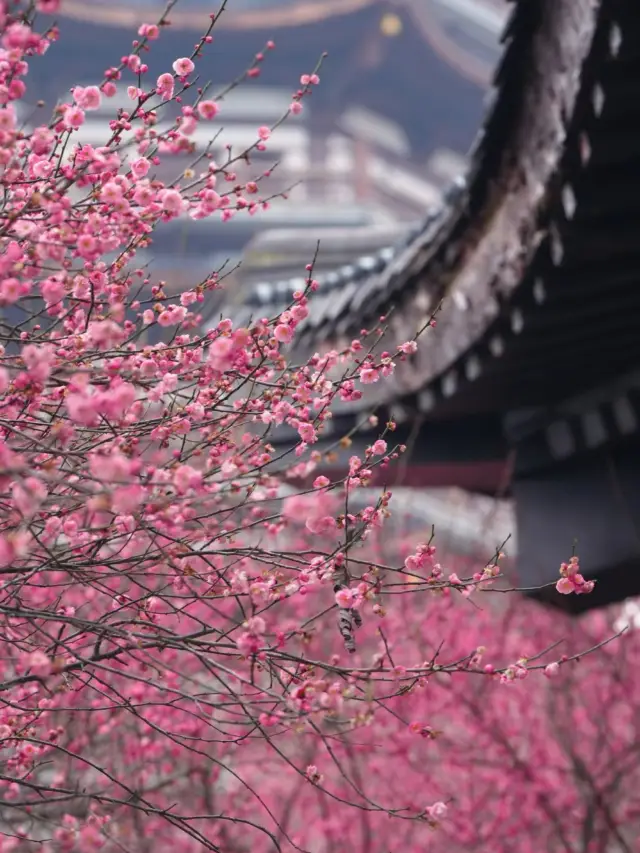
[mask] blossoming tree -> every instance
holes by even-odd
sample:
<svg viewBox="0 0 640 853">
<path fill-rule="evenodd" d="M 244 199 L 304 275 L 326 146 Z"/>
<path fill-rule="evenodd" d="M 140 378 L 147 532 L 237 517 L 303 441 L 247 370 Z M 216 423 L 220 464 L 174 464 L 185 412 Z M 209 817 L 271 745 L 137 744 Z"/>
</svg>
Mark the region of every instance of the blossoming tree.
<svg viewBox="0 0 640 853">
<path fill-rule="evenodd" d="M 407 629 L 437 593 L 465 599 L 494 583 L 501 573 L 493 563 L 467 578 L 442 570 L 426 542 L 396 566 L 378 562 L 372 542 L 392 510 L 387 490 L 357 511 L 351 497 L 399 456 L 390 422 L 362 457 L 352 457 L 344 477 L 331 481 L 322 471 L 323 455 L 316 450 L 336 401 L 358 401 L 362 385 L 392 378 L 396 362 L 416 351 L 416 339 L 378 355 L 381 329 L 363 333 L 347 347 L 294 364 L 288 348 L 316 287 L 310 262 L 306 286 L 280 315 L 237 328 L 225 317 L 204 331 L 199 311 L 222 282 L 216 271 L 177 295 L 136 259 L 140 250 L 152 248 L 157 226 L 175 219 L 252 215 L 267 204 L 260 173 L 241 181 L 236 170 L 267 150 L 273 126 L 257 128 L 253 146 L 220 162 L 193 144 L 194 130 L 217 118 L 219 103 L 197 79 L 197 62 L 210 45 L 215 16 L 193 52 L 151 81 L 145 59 L 164 22 L 141 26 L 129 56 L 105 72 L 101 84 L 75 88 L 49 119 L 19 118 L 29 65 L 56 47 L 57 31 L 42 26 L 37 15 L 57 10 L 57 0 L 20 4 L 0 2 L 0 309 L 0 796 L 0 851 L 84 851 L 333 849 L 360 826 L 360 850 L 387 850 L 369 834 L 391 817 L 417 850 L 444 815 L 452 793 L 443 782 L 413 784 L 416 757 L 402 745 L 429 734 L 416 707 L 418 691 L 432 676 L 509 682 L 538 669 L 552 674 L 570 659 L 504 659 L 500 649 L 481 666 L 476 644 L 460 639 L 437 652 Z M 104 144 L 98 147 L 75 140 L 88 115 L 125 85 L 132 105 L 105 125 Z M 563 567 L 559 592 L 590 592 L 574 561 Z M 276 452 L 270 438 L 281 423 L 296 430 L 299 441 L 287 452 Z M 297 114 L 319 78 L 314 71 L 302 76 L 288 112 Z M 377 753 L 379 739 L 386 744 L 371 766 L 372 788 L 361 753 Z M 443 609 L 431 630 L 456 626 Z M 162 329 L 162 342 L 149 344 L 148 331 Z M 262 53 L 244 75 L 255 77 Z M 390 796 L 382 781 L 394 778 Z"/>
<path fill-rule="evenodd" d="M 635 851 L 640 831 L 639 769 L 640 707 L 637 672 L 640 650 L 640 633 L 630 630 L 616 644 L 605 644 L 616 630 L 616 611 L 591 614 L 578 621 L 526 601 L 496 611 L 495 600 L 472 601 L 447 597 L 431 598 L 422 614 L 410 596 L 403 596 L 383 619 L 377 660 L 394 662 L 387 695 L 394 693 L 393 675 L 400 686 L 408 671 L 400 661 L 421 655 L 436 661 L 444 650 L 469 666 L 468 673 L 437 673 L 404 684 L 404 693 L 377 707 L 372 721 L 339 740 L 337 722 L 328 734 L 329 745 L 308 745 L 314 787 L 297 786 L 278 775 L 279 785 L 270 795 L 269 804 L 295 824 L 301 846 L 315 850 L 395 851 L 529 853 L 603 853 Z M 538 650 L 552 646 L 555 658 L 541 674 L 530 672 Z M 492 670 L 495 659 L 513 661 L 504 672 L 488 677 L 470 674 Z M 569 659 L 574 651 L 601 645 L 596 654 Z M 385 802 L 386 813 L 371 807 L 372 802 Z M 422 812 L 422 821 L 399 819 Z M 343 804 L 356 800 L 358 809 Z M 276 776 L 275 761 L 269 768 Z"/>
</svg>

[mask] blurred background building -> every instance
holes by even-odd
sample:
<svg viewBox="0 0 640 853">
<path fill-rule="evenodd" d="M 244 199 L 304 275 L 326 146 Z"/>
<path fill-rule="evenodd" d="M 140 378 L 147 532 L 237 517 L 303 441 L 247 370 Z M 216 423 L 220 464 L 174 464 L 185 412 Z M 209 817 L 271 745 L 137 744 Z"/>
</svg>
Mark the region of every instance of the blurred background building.
<svg viewBox="0 0 640 853">
<path fill-rule="evenodd" d="M 302 73 L 311 71 L 324 51 L 329 52 L 321 71 L 321 81 L 300 116 L 291 116 L 274 133 L 264 157 L 255 157 L 255 165 L 278 165 L 267 187 L 274 196 L 292 187 L 287 200 L 275 198 L 270 211 L 257 217 L 237 216 L 225 224 L 213 220 L 174 222 L 154 247 L 154 267 L 178 286 L 225 262 L 234 265 L 253 236 L 267 228 L 319 229 L 328 226 L 342 229 L 410 223 L 439 203 L 443 189 L 463 170 L 466 152 L 479 125 L 484 109 L 485 88 L 499 54 L 499 35 L 506 15 L 501 0 L 228 0 L 214 31 L 214 43 L 207 47 L 198 67 L 201 81 L 213 81 L 213 93 L 221 91 L 244 70 L 271 39 L 276 49 L 267 52 L 259 77 L 246 82 L 224 99 L 213 133 L 221 129 L 218 155 L 228 143 L 237 151 L 254 141 L 257 126 L 273 123 L 285 113 Z M 101 0 L 66 0 L 62 7 L 61 40 L 50 49 L 45 62 L 32 64 L 30 95 L 51 105 L 67 96 L 71 86 L 98 81 L 103 71 L 129 53 L 139 23 L 160 20 L 165 3 L 153 0 L 105 3 Z M 177 56 L 188 55 L 218 5 L 206 0 L 180 0 L 170 13 L 170 23 L 147 56 L 151 78 L 168 69 Z M 124 80 L 122 91 L 76 133 L 79 141 L 99 143 L 105 124 L 127 100 Z M 199 149 L 210 141 L 211 126 L 194 137 Z"/>
</svg>

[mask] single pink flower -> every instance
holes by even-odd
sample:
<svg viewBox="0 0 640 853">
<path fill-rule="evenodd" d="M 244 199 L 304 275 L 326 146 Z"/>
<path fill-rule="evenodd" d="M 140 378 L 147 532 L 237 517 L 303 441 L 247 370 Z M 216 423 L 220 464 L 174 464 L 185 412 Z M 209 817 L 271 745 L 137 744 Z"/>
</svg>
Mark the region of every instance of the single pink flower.
<svg viewBox="0 0 640 853">
<path fill-rule="evenodd" d="M 78 129 L 84 122 L 85 118 L 83 110 L 77 106 L 68 106 L 63 113 L 62 120 L 66 129 Z"/>
<path fill-rule="evenodd" d="M 158 39 L 160 32 L 159 27 L 155 24 L 150 24 L 144 23 L 139 27 L 138 31 L 138 35 L 147 39 L 151 41 Z"/>
<path fill-rule="evenodd" d="M 427 808 L 428 815 L 436 820 L 441 820 L 446 816 L 447 812 L 447 807 L 445 803 L 441 802 L 436 802 L 431 806 Z"/>
<path fill-rule="evenodd" d="M 206 100 L 200 102 L 197 107 L 198 112 L 201 117 L 206 120 L 212 120 L 219 113 L 219 106 L 214 100 Z"/>
<path fill-rule="evenodd" d="M 307 443 L 314 443 L 317 439 L 317 434 L 315 429 L 313 425 L 309 423 L 303 422 L 298 425 L 298 432 L 302 440 Z"/>
<path fill-rule="evenodd" d="M 556 589 L 558 593 L 565 595 L 573 593 L 575 588 L 573 583 L 570 578 L 561 578 L 556 584 Z"/>
<path fill-rule="evenodd" d="M 179 191 L 175 189 L 165 189 L 160 191 L 159 195 L 159 199 L 163 209 L 167 214 L 177 215 L 184 209 L 184 201 Z"/>
<path fill-rule="evenodd" d="M 133 174 L 136 178 L 141 178 L 145 176 L 148 172 L 151 165 L 150 161 L 146 158 L 140 157 L 131 162 L 131 170 Z"/>
<path fill-rule="evenodd" d="M 379 373 L 376 369 L 372 368 L 363 368 L 360 372 L 360 381 L 364 384 L 372 384 L 378 381 L 379 377 Z"/>
<path fill-rule="evenodd" d="M 352 607 L 354 602 L 354 594 L 352 590 L 347 588 L 344 588 L 337 591 L 335 597 L 336 604 L 341 608 L 348 609 Z"/>
<path fill-rule="evenodd" d="M 274 338 L 281 343 L 289 343 L 293 338 L 293 329 L 289 326 L 285 324 L 279 324 L 275 327 L 274 334 Z"/>
<path fill-rule="evenodd" d="M 157 93 L 167 100 L 170 100 L 173 96 L 175 82 L 173 77 L 170 73 L 166 72 L 158 77 L 156 83 Z"/>
<path fill-rule="evenodd" d="M 185 77 L 192 73 L 195 67 L 193 61 L 189 58 L 183 57 L 173 61 L 172 67 L 176 75 L 180 77 Z"/>
</svg>

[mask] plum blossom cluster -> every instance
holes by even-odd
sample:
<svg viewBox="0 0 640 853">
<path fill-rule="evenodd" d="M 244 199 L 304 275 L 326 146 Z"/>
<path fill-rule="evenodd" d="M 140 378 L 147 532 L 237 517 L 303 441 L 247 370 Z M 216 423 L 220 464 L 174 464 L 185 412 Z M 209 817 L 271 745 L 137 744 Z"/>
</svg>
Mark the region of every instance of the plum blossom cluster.
<svg viewBox="0 0 640 853">
<path fill-rule="evenodd" d="M 637 765 L 627 757 L 638 736 L 639 683 L 634 670 L 640 655 L 640 636 L 636 630 L 617 643 L 605 644 L 613 629 L 616 613 L 594 613 L 579 622 L 531 603 L 506 603 L 505 598 L 489 597 L 490 604 L 477 611 L 462 596 L 431 597 L 428 618 L 408 595 L 391 617 L 404 622 L 404 636 L 396 635 L 390 651 L 395 661 L 407 649 L 432 657 L 444 646 L 462 659 L 479 634 L 487 645 L 476 653 L 516 661 L 507 669 L 513 676 L 506 690 L 500 674 L 469 680 L 436 674 L 409 682 L 412 687 L 360 727 L 350 749 L 341 752 L 337 767 L 321 750 L 310 754 L 310 773 L 322 778 L 317 787 L 303 789 L 310 815 L 314 802 L 322 814 L 301 837 L 310 844 L 318 831 L 332 843 L 346 843 L 353 849 L 391 850 L 401 828 L 405 850 L 448 853 L 467 849 L 479 853 L 489 846 L 498 853 L 562 849 L 568 845 L 595 853 L 619 838 L 634 839 L 637 825 Z M 325 811 L 323 789 L 346 798 L 351 781 L 339 773 L 344 766 L 358 766 L 359 792 L 371 798 L 380 790 L 390 791 L 389 804 L 401 824 L 372 812 L 366 821 L 354 821 L 347 808 L 336 802 Z M 546 665 L 532 650 L 561 644 L 567 655 Z M 596 827 L 597 843 L 581 846 L 591 828 Z M 385 717 L 397 712 L 406 723 L 403 729 Z M 583 657 L 575 651 L 599 645 L 599 653 Z M 603 725 L 609 734 L 596 744 Z M 562 678 L 552 678 L 562 667 Z M 527 678 L 517 674 L 528 669 Z"/>
<path fill-rule="evenodd" d="M 579 557 L 574 555 L 567 563 L 562 563 L 560 567 L 560 572 L 561 578 L 556 584 L 556 588 L 558 592 L 565 595 L 574 593 L 577 594 L 587 594 L 593 591 L 595 584 L 595 580 L 586 580 L 580 572 Z"/>
<path fill-rule="evenodd" d="M 402 789 L 399 800 L 360 782 L 359 737 L 378 731 L 401 751 L 407 729 L 401 708 L 434 677 L 479 670 L 468 654 L 426 657 L 419 642 L 408 642 L 413 615 L 397 598 L 448 604 L 456 592 L 482 589 L 500 575 L 494 563 L 465 579 L 437 564 L 433 545 L 419 545 L 401 568 L 381 560 L 375 549 L 392 509 L 389 489 L 357 503 L 407 448 L 394 442 L 391 420 L 340 469 L 329 464 L 327 432 L 336 402 L 361 402 L 364 386 L 393 379 L 396 363 L 417 350 L 415 339 L 379 350 L 380 330 L 364 331 L 349 344 L 296 363 L 292 347 L 318 285 L 310 263 L 304 285 L 280 314 L 239 326 L 225 316 L 205 327 L 201 311 L 224 278 L 217 269 L 178 293 L 140 261 L 141 250 L 152 251 L 158 226 L 181 217 L 222 219 L 259 213 L 267 204 L 259 175 L 240 183 L 233 163 L 267 150 L 274 127 L 257 127 L 254 145 L 219 164 L 192 142 L 197 129 L 217 119 L 220 105 L 196 82 L 199 61 L 212 42 L 215 17 L 190 56 L 178 57 L 152 80 L 146 58 L 163 27 L 142 24 L 128 54 L 97 85 L 75 86 L 49 119 L 22 126 L 18 109 L 31 63 L 56 47 L 56 30 L 41 31 L 33 12 L 0 2 L 0 310 L 0 647 L 0 787 L 1 853 L 140 850 L 149 843 L 181 853 L 226 850 L 308 849 L 308 809 L 320 816 L 313 796 L 332 798 L 343 806 L 430 829 L 444 820 L 446 798 L 423 800 Z M 115 94 L 124 83 L 131 105 L 106 124 L 103 146 L 78 142 L 86 116 Z M 298 113 L 319 79 L 316 72 L 302 75 L 285 116 Z M 302 819 L 291 821 L 280 807 L 292 783 L 302 786 Z M 287 450 L 276 449 L 273 431 L 285 426 L 296 436 Z M 184 182 L 163 178 L 166 163 L 179 163 Z M 175 122 L 158 122 L 169 104 L 178 109 Z M 40 0 L 36 12 L 56 12 L 56 0 Z M 490 674 L 508 677 L 509 666 L 497 662 Z M 255 77 L 264 54 L 259 54 L 244 76 Z M 577 568 L 565 576 L 580 585 Z M 330 819 L 323 831 L 336 838 Z"/>
<path fill-rule="evenodd" d="M 451 589 L 459 591 L 463 596 L 467 597 L 477 589 L 484 590 L 490 588 L 494 581 L 502 577 L 500 567 L 496 561 L 485 566 L 479 571 L 475 571 L 470 578 L 461 579 L 456 571 L 446 574 L 446 570 L 436 559 L 436 547 L 430 543 L 423 543 L 418 545 L 416 551 L 404 559 L 404 566 L 409 582 L 416 584 L 425 584 L 434 591 L 441 593 Z"/>
<path fill-rule="evenodd" d="M 393 375 L 393 356 L 367 354 L 366 335 L 345 348 L 293 366 L 287 348 L 308 313 L 308 298 L 318 286 L 309 267 L 307 285 L 280 315 L 239 328 L 226 318 L 203 332 L 199 311 L 219 282 L 217 272 L 177 295 L 137 264 L 138 251 L 152 247 L 156 226 L 179 217 L 252 215 L 269 203 L 260 195 L 260 174 L 241 187 L 231 165 L 195 152 L 191 139 L 198 125 L 216 119 L 220 105 L 192 82 L 201 53 L 213 41 L 208 30 L 191 55 L 150 81 L 146 53 L 161 31 L 155 24 L 141 26 L 131 53 L 106 71 L 101 85 L 76 86 L 52 117 L 24 131 L 16 108 L 31 61 L 55 47 L 55 31 L 41 32 L 28 16 L 13 17 L 2 4 L 0 160 L 3 189 L 0 276 L 0 306 L 17 320 L 3 326 L 0 347 L 0 617 L 3 623 L 2 690 L 7 700 L 0 719 L 1 792 L 11 833 L 2 850 L 22 850 L 37 842 L 45 851 L 135 848 L 136 809 L 141 809 L 159 843 L 190 850 L 214 849 L 227 830 L 211 817 L 206 832 L 193 827 L 188 809 L 195 778 L 215 787 L 222 769 L 238 765 L 235 753 L 256 726 L 290 732 L 305 718 L 356 719 L 360 698 L 340 653 L 340 632 L 331 623 L 327 662 L 301 668 L 295 661 L 313 640 L 313 612 L 336 608 L 330 587 L 348 568 L 348 555 L 387 517 L 388 496 L 356 513 L 339 511 L 348 492 L 372 481 L 376 468 L 399 455 L 382 437 L 374 443 L 374 458 L 353 456 L 343 479 L 318 473 L 323 456 L 311 448 L 322 440 L 334 399 L 358 401 L 361 384 Z M 74 141 L 87 116 L 115 94 L 124 82 L 132 105 L 105 125 L 104 145 L 98 147 Z M 343 590 L 352 612 L 381 591 L 368 573 Z M 196 157 L 184 185 L 161 179 L 164 160 L 191 153 Z M 268 432 L 282 424 L 293 428 L 300 438 L 290 454 L 276 454 Z M 318 74 L 303 75 L 288 113 L 298 113 Z M 266 151 L 273 128 L 257 127 L 255 145 L 237 156 L 250 163 L 251 150 Z M 283 500 L 283 482 L 314 481 L 308 492 Z M 159 113 L 169 102 L 180 107 L 171 127 L 158 125 Z M 160 343 L 149 343 L 148 330 L 155 325 L 164 331 Z M 270 831 L 254 820 L 256 844 Z M 282 537 L 299 541 L 282 549 Z M 178 766 L 178 781 L 165 790 Z M 199 812 L 218 812 L 203 802 Z"/>
</svg>

